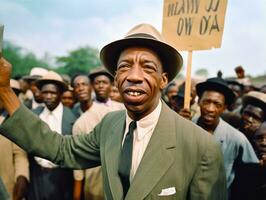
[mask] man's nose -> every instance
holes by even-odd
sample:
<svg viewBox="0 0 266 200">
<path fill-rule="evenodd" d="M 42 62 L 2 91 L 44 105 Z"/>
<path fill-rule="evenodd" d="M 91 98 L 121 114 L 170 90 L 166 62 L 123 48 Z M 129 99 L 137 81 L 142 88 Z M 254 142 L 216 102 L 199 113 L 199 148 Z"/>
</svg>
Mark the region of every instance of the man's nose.
<svg viewBox="0 0 266 200">
<path fill-rule="evenodd" d="M 214 104 L 212 103 L 211 103 L 207 105 L 206 110 L 209 112 L 214 112 L 215 110 L 216 109 Z"/>
<path fill-rule="evenodd" d="M 128 81 L 134 83 L 141 83 L 143 80 L 143 71 L 141 67 L 137 64 L 133 65 L 135 66 L 132 66 L 131 70 L 130 70 L 128 75 L 127 78 Z"/>
</svg>

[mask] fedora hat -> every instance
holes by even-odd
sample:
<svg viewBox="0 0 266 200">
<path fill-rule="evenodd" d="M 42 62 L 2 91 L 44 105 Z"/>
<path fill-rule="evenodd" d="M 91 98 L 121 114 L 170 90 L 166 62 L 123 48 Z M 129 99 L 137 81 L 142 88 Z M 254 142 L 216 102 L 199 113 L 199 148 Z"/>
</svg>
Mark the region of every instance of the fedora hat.
<svg viewBox="0 0 266 200">
<path fill-rule="evenodd" d="M 41 91 L 42 86 L 46 84 L 50 84 L 48 83 L 54 84 L 60 87 L 62 91 L 64 91 L 68 89 L 68 87 L 66 83 L 65 83 L 60 75 L 53 71 L 48 71 L 48 73 L 44 76 L 36 81 L 36 85 Z"/>
<path fill-rule="evenodd" d="M 124 38 L 110 43 L 103 47 L 100 52 L 100 58 L 102 62 L 108 71 L 114 76 L 117 69 L 117 62 L 122 51 L 130 47 L 143 47 L 148 48 L 152 50 L 157 53 L 161 60 L 164 71 L 168 73 L 168 80 L 169 82 L 174 79 L 177 74 L 180 70 L 183 64 L 183 60 L 182 57 L 176 49 L 165 42 L 164 41 L 160 33 L 152 26 L 148 24 L 139 24 L 130 30 Z"/>
<path fill-rule="evenodd" d="M 198 96 L 201 97 L 204 91 L 216 91 L 223 94 L 225 98 L 225 101 L 226 105 L 230 106 L 234 101 L 236 97 L 232 89 L 229 88 L 225 80 L 224 79 L 215 77 L 216 78 L 210 78 L 208 79 L 204 82 L 202 82 L 196 85 L 196 91 Z"/>
<path fill-rule="evenodd" d="M 44 68 L 40 67 L 33 67 L 30 72 L 30 75 L 23 76 L 22 79 L 27 81 L 29 82 L 34 81 L 44 76 L 48 73 L 48 70 Z"/>
<path fill-rule="evenodd" d="M 253 105 L 262 109 L 266 115 L 266 94 L 262 92 L 254 91 L 250 91 L 250 92 L 243 96 L 243 102 L 242 100 L 243 108 L 247 106 L 249 104 Z"/>
<path fill-rule="evenodd" d="M 90 81 L 93 82 L 96 77 L 100 75 L 104 75 L 108 77 L 112 83 L 114 79 L 113 75 L 112 75 L 102 66 L 100 67 L 98 67 L 91 71 L 91 73 L 89 75 Z"/>
</svg>

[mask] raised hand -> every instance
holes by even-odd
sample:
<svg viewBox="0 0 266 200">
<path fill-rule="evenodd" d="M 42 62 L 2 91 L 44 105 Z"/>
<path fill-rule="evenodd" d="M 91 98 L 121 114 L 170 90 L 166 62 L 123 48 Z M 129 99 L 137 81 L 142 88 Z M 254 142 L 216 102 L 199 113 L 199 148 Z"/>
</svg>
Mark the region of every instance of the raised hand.
<svg viewBox="0 0 266 200">
<path fill-rule="evenodd" d="M 12 69 L 12 65 L 2 57 L 1 59 L 0 57 L 0 86 L 1 88 L 10 87 L 10 78 Z"/>
<path fill-rule="evenodd" d="M 11 89 L 10 84 L 10 80 L 12 68 L 12 65 L 7 61 L 3 58 L 0 58 L 0 100 L 3 105 L 5 109 L 9 114 L 10 116 L 19 108 L 21 103 L 20 102 L 13 90 Z"/>
</svg>

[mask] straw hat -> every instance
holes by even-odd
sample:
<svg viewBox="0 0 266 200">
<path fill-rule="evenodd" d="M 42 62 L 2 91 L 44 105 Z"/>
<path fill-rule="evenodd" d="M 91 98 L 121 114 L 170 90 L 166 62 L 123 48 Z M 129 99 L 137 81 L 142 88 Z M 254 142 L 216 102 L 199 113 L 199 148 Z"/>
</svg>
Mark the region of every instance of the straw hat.
<svg viewBox="0 0 266 200">
<path fill-rule="evenodd" d="M 109 72 L 114 75 L 117 68 L 117 62 L 122 51 L 130 47 L 145 47 L 150 49 L 156 52 L 161 59 L 164 71 L 168 73 L 168 80 L 169 82 L 174 79 L 177 74 L 180 70 L 183 64 L 183 59 L 179 53 L 176 49 L 165 42 L 164 41 L 160 33 L 152 26 L 148 24 L 139 24 L 130 30 L 124 38 L 113 42 L 103 47 L 100 53 L 100 57 L 102 62 Z"/>
<path fill-rule="evenodd" d="M 67 84 L 65 83 L 60 75 L 53 71 L 48 71 L 48 73 L 44 76 L 38 80 L 36 82 L 36 86 L 40 89 L 41 89 L 43 85 L 51 83 L 56 85 L 60 87 L 62 90 L 63 91 L 67 90 L 68 88 Z"/>
<path fill-rule="evenodd" d="M 225 98 L 225 101 L 226 105 L 230 106 L 234 101 L 236 97 L 232 89 L 229 88 L 225 80 L 224 79 L 215 77 L 216 78 L 210 78 L 208 79 L 204 82 L 202 82 L 196 85 L 196 91 L 198 96 L 201 97 L 204 91 L 216 91 L 223 94 Z"/>
<path fill-rule="evenodd" d="M 33 81 L 38 79 L 44 76 L 48 73 L 48 70 L 44 68 L 40 67 L 35 67 L 31 69 L 30 74 L 30 75 L 23 76 L 22 78 L 27 81 Z"/>
</svg>

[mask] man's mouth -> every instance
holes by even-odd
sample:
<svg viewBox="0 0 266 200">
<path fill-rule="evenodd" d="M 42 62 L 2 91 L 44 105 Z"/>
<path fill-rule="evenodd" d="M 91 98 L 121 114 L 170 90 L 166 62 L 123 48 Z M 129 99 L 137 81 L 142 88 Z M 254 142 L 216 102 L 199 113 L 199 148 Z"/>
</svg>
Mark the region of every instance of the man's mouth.
<svg viewBox="0 0 266 200">
<path fill-rule="evenodd" d="M 142 94 L 143 94 L 143 93 L 136 91 L 126 91 L 126 95 L 127 94 L 131 96 L 136 96 L 134 97 L 139 96 Z"/>
</svg>

